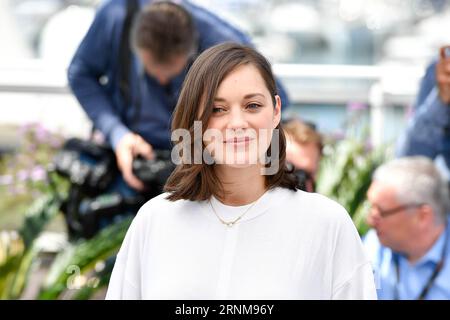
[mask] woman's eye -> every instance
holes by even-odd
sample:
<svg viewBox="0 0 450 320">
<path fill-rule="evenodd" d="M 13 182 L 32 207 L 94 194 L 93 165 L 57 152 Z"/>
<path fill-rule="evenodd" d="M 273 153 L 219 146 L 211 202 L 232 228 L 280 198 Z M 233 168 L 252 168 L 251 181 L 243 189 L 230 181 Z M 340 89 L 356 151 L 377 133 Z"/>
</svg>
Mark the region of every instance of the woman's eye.
<svg viewBox="0 0 450 320">
<path fill-rule="evenodd" d="M 253 103 L 251 103 L 247 105 L 247 109 L 254 110 L 255 110 L 261 107 L 261 105 L 259 104 Z"/>
<path fill-rule="evenodd" d="M 224 111 L 225 111 L 225 109 L 221 107 L 213 107 L 212 112 L 215 113 L 220 113 Z"/>
</svg>

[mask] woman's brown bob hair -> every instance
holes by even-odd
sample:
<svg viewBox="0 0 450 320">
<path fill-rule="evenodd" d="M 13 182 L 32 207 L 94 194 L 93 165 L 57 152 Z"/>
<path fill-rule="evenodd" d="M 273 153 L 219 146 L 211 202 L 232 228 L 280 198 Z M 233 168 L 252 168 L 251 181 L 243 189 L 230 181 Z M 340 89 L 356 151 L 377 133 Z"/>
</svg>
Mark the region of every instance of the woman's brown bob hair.
<svg viewBox="0 0 450 320">
<path fill-rule="evenodd" d="M 194 121 L 199 121 L 203 124 L 208 123 L 212 113 L 212 108 L 218 88 L 224 78 L 239 66 L 250 64 L 258 69 L 271 95 L 274 107 L 276 103 L 277 88 L 269 62 L 259 53 L 255 49 L 235 43 L 223 43 L 210 48 L 202 53 L 195 61 L 188 73 L 185 80 L 173 115 L 172 126 L 172 131 L 176 129 L 185 129 L 189 131 L 191 137 L 195 137 L 194 132 Z M 190 161 L 178 165 L 167 181 L 163 190 L 170 193 L 166 199 L 174 201 L 181 199 L 197 201 L 208 200 L 212 195 L 222 200 L 224 191 L 223 185 L 214 172 L 214 165 L 209 165 L 205 163 L 199 164 Z M 279 124 L 275 129 L 279 129 L 279 170 L 273 175 L 265 175 L 266 189 L 281 187 L 296 190 L 297 180 L 286 168 L 285 162 L 286 152 L 286 142 L 284 133 Z M 202 145 L 202 149 L 206 148 L 203 143 L 199 144 L 191 139 L 190 145 L 191 155 L 198 153 L 203 154 L 203 150 L 198 150 L 193 145 Z M 208 126 L 204 125 L 202 129 L 203 133 Z"/>
</svg>

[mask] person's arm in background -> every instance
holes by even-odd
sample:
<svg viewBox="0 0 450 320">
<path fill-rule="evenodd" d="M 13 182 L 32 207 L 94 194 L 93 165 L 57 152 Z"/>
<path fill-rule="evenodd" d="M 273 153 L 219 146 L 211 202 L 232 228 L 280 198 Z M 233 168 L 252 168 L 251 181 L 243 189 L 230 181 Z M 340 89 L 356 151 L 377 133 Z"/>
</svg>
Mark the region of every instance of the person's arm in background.
<svg viewBox="0 0 450 320">
<path fill-rule="evenodd" d="M 108 76 L 110 68 L 118 68 L 112 64 L 116 61 L 113 56 L 116 51 L 114 47 L 114 35 L 119 33 L 114 29 L 122 26 L 114 20 L 120 20 L 113 16 L 120 13 L 114 11 L 113 3 L 110 1 L 103 4 L 97 12 L 93 22 L 84 38 L 78 48 L 70 64 L 68 71 L 68 80 L 72 91 L 96 128 L 102 132 L 114 149 L 120 138 L 130 131 L 122 122 L 119 112 L 114 109 L 111 95 L 108 94 L 106 86 L 100 83 L 100 77 Z M 114 81 L 112 78 L 108 81 Z"/>
<path fill-rule="evenodd" d="M 415 109 L 415 114 L 408 124 L 407 131 L 398 143 L 396 152 L 398 157 L 403 156 L 421 155 L 429 157 L 433 159 L 439 154 L 443 152 L 445 141 L 450 120 L 450 96 L 442 96 L 446 91 L 446 87 L 450 87 L 450 62 L 448 58 L 445 59 L 441 56 L 440 60 L 429 67 L 421 85 L 419 92 L 419 96 L 417 100 L 419 104 Z"/>
<path fill-rule="evenodd" d="M 152 147 L 138 135 L 130 131 L 122 121 L 119 110 L 115 110 L 112 100 L 112 90 L 107 89 L 112 83 L 101 85 L 100 77 L 115 75 L 116 73 L 110 70 L 119 68 L 117 58 L 121 31 L 126 10 L 125 5 L 114 1 L 107 1 L 99 8 L 92 24 L 76 52 L 68 69 L 68 78 L 69 84 L 74 94 L 96 128 L 101 131 L 115 151 L 119 168 L 128 184 L 136 189 L 143 189 L 143 184 L 132 173 L 132 159 L 137 154 L 141 154 L 148 158 L 152 158 Z M 112 82 L 116 79 L 107 79 Z"/>
<path fill-rule="evenodd" d="M 417 95 L 414 107 L 416 109 L 423 105 L 425 100 L 435 86 L 436 82 L 436 66 L 437 60 L 433 60 L 427 67 L 424 75 L 420 83 L 419 91 Z"/>
<path fill-rule="evenodd" d="M 250 38 L 247 34 L 233 26 L 213 13 L 203 8 L 188 2 L 186 6 L 193 16 L 199 33 L 199 42 L 200 51 L 202 51 L 217 44 L 225 42 L 235 42 L 253 47 L 254 46 Z M 280 79 L 276 78 L 276 83 L 278 91 L 278 95 L 280 96 L 282 104 L 282 113 L 290 106 L 290 101 L 287 93 Z"/>
</svg>

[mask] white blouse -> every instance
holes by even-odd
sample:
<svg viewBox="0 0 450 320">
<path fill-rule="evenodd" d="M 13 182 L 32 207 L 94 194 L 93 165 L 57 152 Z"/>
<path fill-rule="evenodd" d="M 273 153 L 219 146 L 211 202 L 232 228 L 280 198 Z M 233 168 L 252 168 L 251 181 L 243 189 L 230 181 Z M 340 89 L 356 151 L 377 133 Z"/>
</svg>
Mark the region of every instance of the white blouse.
<svg viewBox="0 0 450 320">
<path fill-rule="evenodd" d="M 221 223 L 211 208 L 211 203 L 222 220 L 231 221 L 244 213 L 252 204 L 237 207 L 225 205 L 213 197 L 210 201 L 197 202 L 184 200 L 172 202 L 165 199 L 167 194 L 160 195 L 147 202 L 139 211 L 128 231 L 117 258 L 107 292 L 106 299 L 376 299 L 374 279 L 370 262 L 366 257 L 357 231 L 345 209 L 335 202 L 321 195 L 279 188 L 265 192 L 233 227 L 229 227 Z"/>
</svg>

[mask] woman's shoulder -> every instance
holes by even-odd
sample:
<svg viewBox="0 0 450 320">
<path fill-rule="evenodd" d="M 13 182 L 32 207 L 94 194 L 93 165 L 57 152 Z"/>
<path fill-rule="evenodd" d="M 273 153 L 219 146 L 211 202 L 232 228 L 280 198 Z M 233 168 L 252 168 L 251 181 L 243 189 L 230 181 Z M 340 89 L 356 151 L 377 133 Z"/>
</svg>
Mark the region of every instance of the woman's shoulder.
<svg viewBox="0 0 450 320">
<path fill-rule="evenodd" d="M 165 192 L 147 201 L 140 209 L 137 216 L 142 216 L 142 219 L 147 219 L 157 217 L 166 216 L 172 216 L 180 212 L 184 212 L 194 210 L 201 204 L 195 201 L 185 200 L 180 200 L 172 201 L 167 198 L 171 193 Z"/>
<path fill-rule="evenodd" d="M 324 220 L 338 223 L 350 219 L 348 212 L 341 204 L 323 195 L 316 193 L 311 193 L 300 190 L 295 191 L 287 189 L 280 189 L 279 194 L 285 194 L 285 200 L 283 205 L 286 206 L 289 211 L 295 212 L 295 214 L 321 221 Z"/>
</svg>

